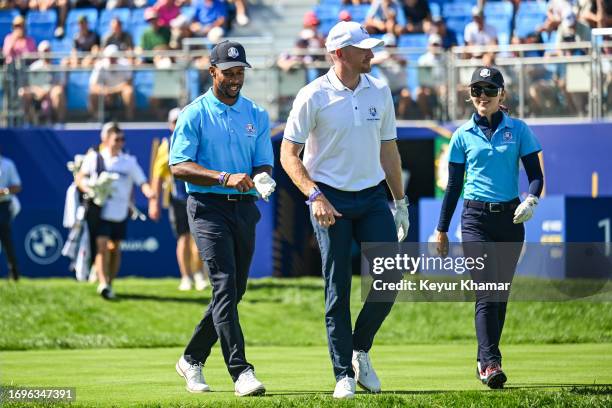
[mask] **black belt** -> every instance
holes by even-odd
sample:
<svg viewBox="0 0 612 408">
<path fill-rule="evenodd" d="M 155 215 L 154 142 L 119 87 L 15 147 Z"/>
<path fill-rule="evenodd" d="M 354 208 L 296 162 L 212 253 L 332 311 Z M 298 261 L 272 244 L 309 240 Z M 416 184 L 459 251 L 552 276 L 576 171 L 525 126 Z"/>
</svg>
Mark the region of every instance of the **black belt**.
<svg viewBox="0 0 612 408">
<path fill-rule="evenodd" d="M 491 213 L 497 213 L 515 210 L 520 203 L 520 201 L 498 202 L 486 202 L 471 200 L 464 200 L 464 207 L 479 209 L 484 209 Z"/>
<path fill-rule="evenodd" d="M 242 201 L 245 202 L 254 202 L 258 199 L 256 196 L 249 194 L 228 194 L 206 193 L 195 193 L 194 195 L 197 197 L 207 198 L 211 198 L 219 200 L 234 202 Z"/>
</svg>

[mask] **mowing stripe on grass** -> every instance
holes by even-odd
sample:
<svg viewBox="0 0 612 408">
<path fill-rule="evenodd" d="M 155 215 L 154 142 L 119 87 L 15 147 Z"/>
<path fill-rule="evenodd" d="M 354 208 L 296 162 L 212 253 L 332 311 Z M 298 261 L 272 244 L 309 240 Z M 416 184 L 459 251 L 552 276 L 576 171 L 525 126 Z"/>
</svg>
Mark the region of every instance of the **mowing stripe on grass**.
<svg viewBox="0 0 612 408">
<path fill-rule="evenodd" d="M 502 392 L 490 391 L 475 379 L 474 345 L 434 345 L 374 346 L 372 360 L 382 380 L 384 396 L 358 395 L 368 406 L 432 405 L 455 405 L 450 395 L 455 395 L 457 406 L 474 405 L 522 406 L 540 403 L 558 405 L 607 406 L 612 400 L 612 344 L 540 345 L 509 345 L 504 347 L 504 368 L 509 375 L 508 390 Z M 15 351 L 0 353 L 0 382 L 5 386 L 76 387 L 77 404 L 84 406 L 187 406 L 244 404 L 233 397 L 233 387 L 217 346 L 203 371 L 214 392 L 206 394 L 190 394 L 184 390 L 184 382 L 173 370 L 182 348 Z M 256 406 L 317 406 L 330 404 L 334 381 L 326 347 L 247 347 L 247 354 L 268 390 L 268 396 L 258 401 L 251 399 L 246 404 Z M 604 386 L 600 388 L 587 388 L 594 385 Z M 561 389 L 571 390 L 560 394 Z"/>
</svg>

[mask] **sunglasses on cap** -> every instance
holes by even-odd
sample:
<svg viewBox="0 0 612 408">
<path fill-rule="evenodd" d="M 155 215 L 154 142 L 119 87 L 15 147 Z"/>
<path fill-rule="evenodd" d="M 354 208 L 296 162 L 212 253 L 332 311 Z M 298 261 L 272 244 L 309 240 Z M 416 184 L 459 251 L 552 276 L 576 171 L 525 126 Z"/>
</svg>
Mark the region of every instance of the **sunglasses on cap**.
<svg viewBox="0 0 612 408">
<path fill-rule="evenodd" d="M 472 86 L 470 89 L 470 95 L 474 97 L 478 97 L 482 95 L 483 91 L 487 97 L 494 97 L 498 96 L 501 91 L 501 88 L 494 87 L 490 87 Z"/>
</svg>

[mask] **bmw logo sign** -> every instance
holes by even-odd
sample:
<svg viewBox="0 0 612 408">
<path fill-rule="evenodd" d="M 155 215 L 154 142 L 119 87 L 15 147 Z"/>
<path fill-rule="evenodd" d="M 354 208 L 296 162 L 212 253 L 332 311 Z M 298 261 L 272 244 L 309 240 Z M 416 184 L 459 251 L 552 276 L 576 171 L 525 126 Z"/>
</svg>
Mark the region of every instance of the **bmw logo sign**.
<svg viewBox="0 0 612 408">
<path fill-rule="evenodd" d="M 47 265 L 53 263 L 60 257 L 63 244 L 63 240 L 59 231 L 53 226 L 46 224 L 42 224 L 34 227 L 28 232 L 25 238 L 25 249 L 28 256 L 33 262 L 42 265 Z"/>
</svg>

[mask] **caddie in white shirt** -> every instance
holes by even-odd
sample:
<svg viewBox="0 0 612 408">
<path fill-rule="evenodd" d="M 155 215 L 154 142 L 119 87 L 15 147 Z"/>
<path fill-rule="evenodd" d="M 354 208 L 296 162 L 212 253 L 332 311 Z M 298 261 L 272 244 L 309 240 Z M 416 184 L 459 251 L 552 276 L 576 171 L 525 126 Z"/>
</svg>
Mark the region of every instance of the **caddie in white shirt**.
<svg viewBox="0 0 612 408">
<path fill-rule="evenodd" d="M 353 238 L 358 242 L 396 242 L 405 239 L 409 229 L 408 206 L 401 179 L 401 162 L 396 143 L 396 130 L 393 101 L 389 88 L 381 81 L 369 75 L 373 55 L 372 48 L 383 45 L 382 41 L 371 38 L 363 27 L 354 22 L 340 22 L 331 29 L 325 45 L 335 65 L 328 72 L 300 90 L 288 119 L 281 148 L 281 164 L 296 185 L 308 198 L 312 222 L 322 255 L 323 274 L 325 281 L 326 322 L 329 348 L 336 379 L 334 398 L 349 398 L 354 397 L 356 382 L 363 388 L 372 392 L 380 392 L 380 382 L 371 364 L 368 353 L 376 333 L 391 309 L 393 302 L 371 302 L 367 298 L 352 330 L 350 312 L 351 264 L 351 247 Z M 395 214 L 390 210 L 384 185 L 385 179 L 395 200 Z M 300 160 L 299 155 L 305 147 L 304 158 Z"/>
<path fill-rule="evenodd" d="M 99 152 L 93 151 L 87 155 L 76 178 L 76 182 L 80 190 L 93 198 L 96 194 L 93 190 L 97 180 L 107 177 L 113 179 L 110 194 L 101 205 L 100 217 L 91 234 L 96 243 L 95 267 L 99 283 L 98 292 L 104 299 L 113 299 L 114 295 L 111 285 L 119 270 L 121 257 L 120 246 L 121 241 L 125 238 L 130 204 L 134 185 L 140 186 L 142 193 L 149 199 L 155 198 L 155 194 L 147 182 L 146 177 L 135 157 L 123 152 L 125 137 L 118 124 L 110 122 L 104 125 L 102 132 L 102 143 Z"/>
</svg>

